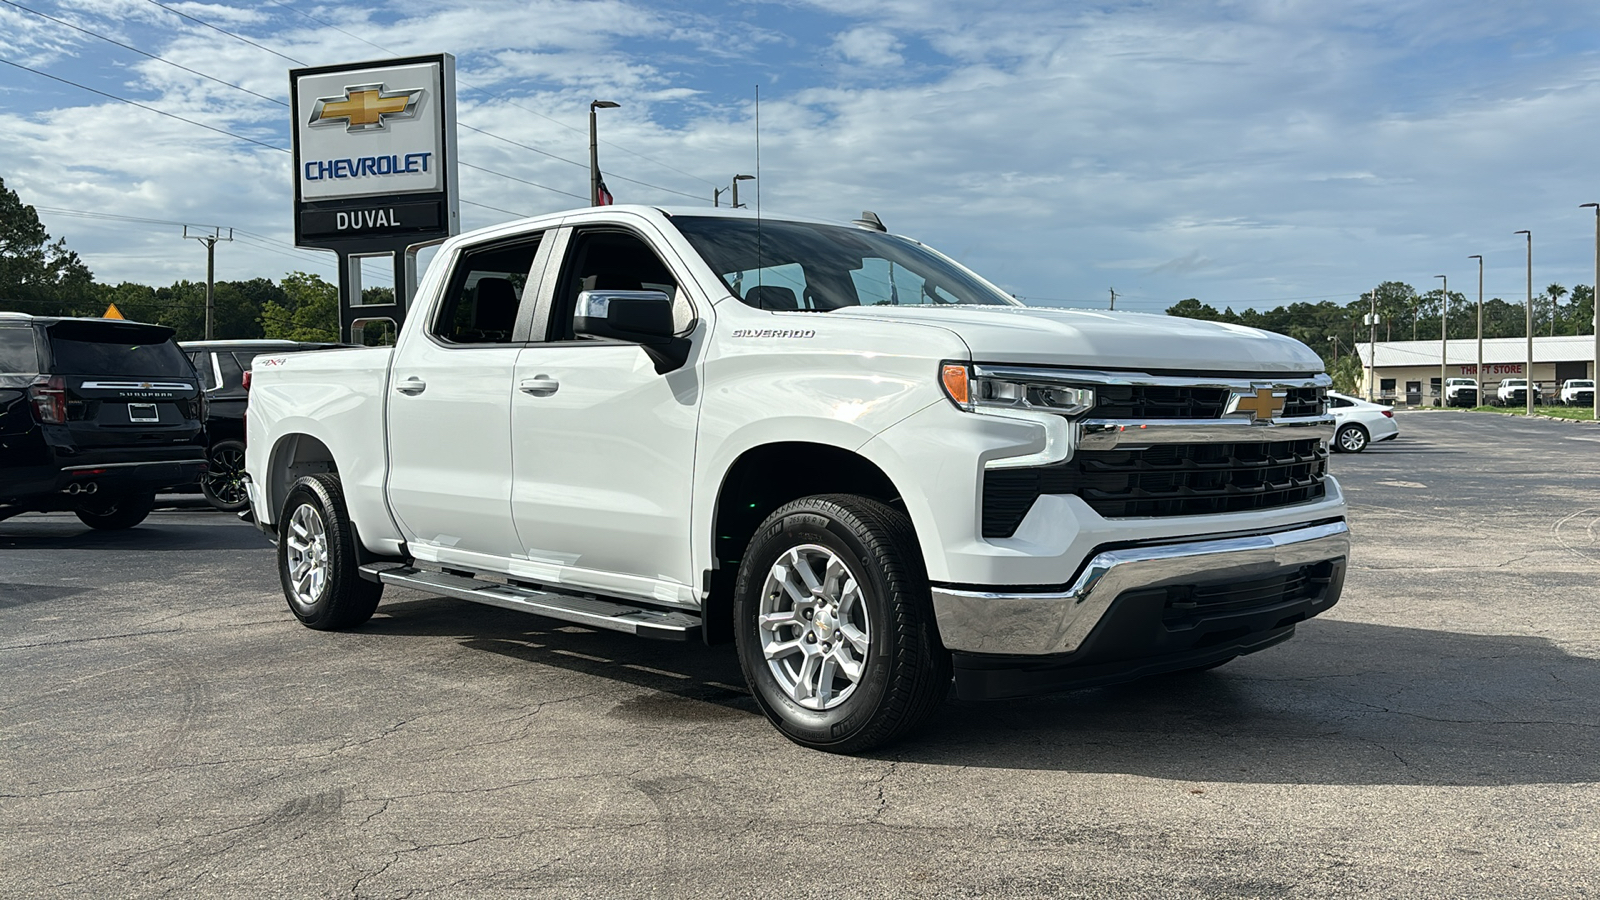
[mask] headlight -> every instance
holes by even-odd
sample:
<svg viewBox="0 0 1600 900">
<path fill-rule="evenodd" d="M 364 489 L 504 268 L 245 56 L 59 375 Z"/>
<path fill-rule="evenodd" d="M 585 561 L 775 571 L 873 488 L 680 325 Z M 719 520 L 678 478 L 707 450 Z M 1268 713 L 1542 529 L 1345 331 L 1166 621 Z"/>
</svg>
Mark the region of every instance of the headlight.
<svg viewBox="0 0 1600 900">
<path fill-rule="evenodd" d="M 961 409 L 972 412 L 982 409 L 1043 411 L 1069 416 L 1085 413 L 1095 406 L 1095 395 L 1092 388 L 1070 385 L 1045 379 L 1033 380 L 1008 372 L 1004 377 L 977 373 L 967 364 L 947 363 L 941 367 L 941 384 L 947 396 Z"/>
</svg>

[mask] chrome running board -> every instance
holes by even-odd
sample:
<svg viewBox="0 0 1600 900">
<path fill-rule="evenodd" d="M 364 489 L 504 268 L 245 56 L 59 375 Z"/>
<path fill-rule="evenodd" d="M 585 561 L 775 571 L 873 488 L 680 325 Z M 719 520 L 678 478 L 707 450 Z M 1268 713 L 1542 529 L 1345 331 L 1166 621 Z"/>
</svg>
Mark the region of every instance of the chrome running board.
<svg viewBox="0 0 1600 900">
<path fill-rule="evenodd" d="M 441 572 L 427 571 L 392 563 L 371 563 L 360 567 L 364 579 L 502 608 L 529 613 L 581 625 L 666 640 L 686 640 L 700 636 L 701 618 L 685 612 L 657 610 L 592 598 L 482 580 Z"/>
</svg>

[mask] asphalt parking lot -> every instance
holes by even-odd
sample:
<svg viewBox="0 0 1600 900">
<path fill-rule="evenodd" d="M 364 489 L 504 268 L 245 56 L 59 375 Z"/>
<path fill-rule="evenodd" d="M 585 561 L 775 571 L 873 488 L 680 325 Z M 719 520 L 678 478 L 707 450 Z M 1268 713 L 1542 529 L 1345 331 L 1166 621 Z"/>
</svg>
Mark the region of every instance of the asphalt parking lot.
<svg viewBox="0 0 1600 900">
<path fill-rule="evenodd" d="M 732 650 L 647 642 L 390 588 L 376 617 L 357 633 L 323 634 L 299 627 L 284 607 L 266 540 L 231 517 L 195 509 L 161 511 L 131 533 L 92 533 L 69 515 L 25 515 L 0 526 L 0 897 L 443 897 L 1585 897 L 1600 890 L 1600 427 L 1481 414 L 1401 413 L 1402 439 L 1333 461 L 1351 502 L 1355 556 L 1342 603 L 1282 646 L 1210 672 L 1018 702 L 948 705 L 932 729 L 881 754 L 853 759 L 805 751 L 781 739 L 745 696 Z"/>
</svg>

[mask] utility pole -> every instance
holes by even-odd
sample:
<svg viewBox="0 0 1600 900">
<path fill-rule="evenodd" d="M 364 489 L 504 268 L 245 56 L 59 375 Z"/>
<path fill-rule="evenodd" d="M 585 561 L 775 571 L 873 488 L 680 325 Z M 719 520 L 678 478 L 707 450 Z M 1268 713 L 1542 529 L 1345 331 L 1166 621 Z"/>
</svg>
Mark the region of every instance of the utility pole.
<svg viewBox="0 0 1600 900">
<path fill-rule="evenodd" d="M 1441 355 L 1439 397 L 1439 407 L 1443 408 L 1445 404 L 1445 386 L 1447 378 L 1447 363 L 1448 343 L 1447 328 L 1449 295 L 1447 274 L 1437 276 L 1443 280 L 1441 315 Z"/>
<path fill-rule="evenodd" d="M 723 189 L 719 188 L 715 188 L 713 194 L 713 207 L 720 207 L 720 196 Z"/>
<path fill-rule="evenodd" d="M 1377 288 L 1371 294 L 1371 310 L 1368 316 L 1369 332 L 1369 357 L 1368 361 L 1369 379 L 1367 398 L 1368 402 L 1374 402 L 1375 392 L 1374 386 L 1376 362 L 1376 351 L 1375 342 L 1378 317 L 1376 310 L 1376 302 Z"/>
<path fill-rule="evenodd" d="M 1110 291 L 1110 303 L 1108 309 L 1114 312 L 1115 306 L 1115 302 L 1117 295 L 1114 287 L 1109 289 Z"/>
<path fill-rule="evenodd" d="M 196 225 L 194 234 L 189 233 L 191 226 L 185 225 L 182 236 L 186 239 L 194 239 L 205 244 L 207 251 L 207 269 L 205 303 L 204 340 L 213 340 L 215 263 L 215 245 L 220 241 L 229 242 L 233 241 L 233 229 L 227 229 L 227 237 L 221 236 L 221 227 L 211 227 L 208 234 Z"/>
<path fill-rule="evenodd" d="M 1531 230 L 1520 230 L 1514 233 L 1527 236 L 1527 269 L 1526 296 L 1527 300 L 1525 308 L 1526 318 L 1526 369 L 1524 373 L 1526 385 L 1525 395 L 1526 403 L 1525 415 L 1531 417 L 1533 413 L 1534 397 L 1534 383 L 1532 377 L 1532 368 L 1534 351 L 1533 334 L 1531 255 Z"/>
<path fill-rule="evenodd" d="M 1593 418 L 1600 422 L 1600 203 L 1585 203 L 1579 208 L 1594 208 L 1596 213 L 1595 238 L 1595 278 L 1591 293 L 1591 304 L 1593 317 L 1595 361 L 1594 370 L 1590 377 L 1596 380 L 1597 388 L 1594 394 L 1593 407 Z"/>
<path fill-rule="evenodd" d="M 1479 269 L 1477 363 L 1475 371 L 1475 376 L 1478 383 L 1477 400 L 1477 405 L 1482 406 L 1488 405 L 1484 392 L 1486 383 L 1483 361 L 1483 276 L 1484 260 L 1482 255 L 1474 255 L 1467 258 L 1477 260 Z"/>
</svg>

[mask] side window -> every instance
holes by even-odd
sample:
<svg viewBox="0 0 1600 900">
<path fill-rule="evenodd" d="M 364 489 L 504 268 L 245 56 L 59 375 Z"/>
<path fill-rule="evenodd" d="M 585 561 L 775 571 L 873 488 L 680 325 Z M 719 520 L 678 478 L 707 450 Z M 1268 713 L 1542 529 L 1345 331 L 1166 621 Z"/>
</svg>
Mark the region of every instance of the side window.
<svg viewBox="0 0 1600 900">
<path fill-rule="evenodd" d="M 1331 406 L 1337 408 L 1352 407 L 1354 404 L 1350 401 L 1337 397 L 1328 397 Z"/>
<path fill-rule="evenodd" d="M 502 344 L 511 342 L 519 308 L 538 246 L 539 237 L 511 243 L 467 250 L 459 259 L 432 330 L 436 337 L 450 344 Z"/>
<path fill-rule="evenodd" d="M 615 230 L 588 230 L 574 235 L 552 310 L 548 337 L 550 341 L 574 341 L 573 320 L 578 295 L 585 290 L 658 290 L 674 299 L 674 323 L 679 334 L 685 331 L 693 324 L 693 308 L 680 295 L 675 277 L 645 241 L 630 232 Z"/>
<path fill-rule="evenodd" d="M 209 391 L 217 387 L 210 351 L 196 351 L 188 354 L 189 358 L 195 369 L 202 390 Z"/>
<path fill-rule="evenodd" d="M 216 356 L 222 375 L 222 388 L 227 391 L 243 391 L 243 371 L 233 353 L 225 352 L 218 352 Z"/>
<path fill-rule="evenodd" d="M 10 374 L 31 375 L 38 374 L 39 366 L 34 340 L 34 329 L 30 327 L 0 329 L 0 374 Z"/>
</svg>

